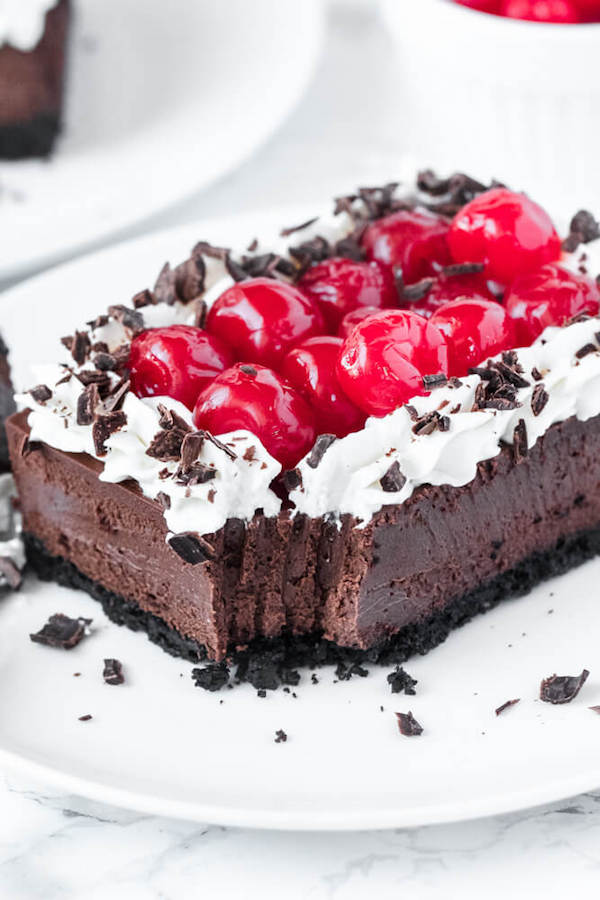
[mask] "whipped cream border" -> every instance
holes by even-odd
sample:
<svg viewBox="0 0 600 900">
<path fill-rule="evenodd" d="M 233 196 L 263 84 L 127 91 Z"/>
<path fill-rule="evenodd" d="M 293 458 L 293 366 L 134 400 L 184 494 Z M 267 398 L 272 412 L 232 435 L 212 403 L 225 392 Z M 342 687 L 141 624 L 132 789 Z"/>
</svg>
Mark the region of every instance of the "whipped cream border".
<svg viewBox="0 0 600 900">
<path fill-rule="evenodd" d="M 47 12 L 58 4 L 58 0 L 0 0 L 0 50 L 3 45 L 8 45 L 25 52 L 33 50 L 41 39 L 45 29 L 45 20 Z"/>
<path fill-rule="evenodd" d="M 475 477 L 478 463 L 497 456 L 503 443 L 512 443 L 515 426 L 524 419 L 529 448 L 555 423 L 575 415 L 582 420 L 600 414 L 600 348 L 595 336 L 600 330 L 600 316 L 561 328 L 548 328 L 531 347 L 516 350 L 529 386 L 518 390 L 516 410 L 472 410 L 479 375 L 463 377 L 461 387 L 447 385 L 410 401 L 420 417 L 436 409 L 448 416 L 449 429 L 416 436 L 405 406 L 381 418 L 369 417 L 363 429 L 336 441 L 327 449 L 316 469 L 308 463 L 309 454 L 298 465 L 302 484 L 290 493 L 296 512 L 311 517 L 353 515 L 361 528 L 384 506 L 404 503 L 421 484 L 463 486 Z M 76 425 L 76 409 L 82 386 L 76 377 L 62 383 L 66 365 L 78 371 L 66 353 L 63 366 L 35 367 L 36 379 L 52 388 L 52 399 L 39 404 L 28 393 L 16 397 L 20 408 L 30 408 L 31 438 L 68 452 L 85 452 L 103 462 L 104 468 L 99 477 L 108 483 L 136 479 L 147 498 L 169 497 L 164 513 L 169 532 L 209 534 L 221 528 L 230 517 L 249 521 L 261 509 L 267 517 L 279 514 L 281 502 L 269 485 L 282 469 L 255 435 L 242 431 L 216 436 L 236 453 L 234 461 L 208 441 L 203 446 L 198 460 L 216 470 L 215 479 L 201 485 L 182 485 L 173 477 L 178 464 L 157 461 L 145 453 L 159 429 L 159 403 L 176 412 L 191 425 L 191 414 L 183 405 L 167 397 L 139 399 L 129 392 L 123 405 L 128 424 L 106 440 L 107 456 L 99 457 L 94 448 L 91 426 Z M 257 255 L 271 251 L 285 257 L 294 237 L 304 242 L 320 235 L 333 243 L 351 234 L 354 224 L 350 214 L 324 215 L 291 237 L 275 236 L 257 243 L 252 252 Z M 148 328 L 193 321 L 195 312 L 186 304 L 144 306 L 140 311 Z M 206 270 L 204 300 L 208 307 L 233 283 L 222 260 L 204 256 Z M 112 351 L 128 339 L 124 326 L 112 317 L 105 326 L 87 328 L 92 343 L 105 342 Z M 532 367 L 541 371 L 549 402 L 536 417 L 530 403 L 537 382 L 530 376 Z M 400 491 L 385 492 L 380 480 L 395 461 L 406 480 Z M 600 242 L 583 248 L 588 268 L 600 260 Z M 582 346 L 591 343 L 598 349 L 580 359 L 576 355 Z M 575 254 L 566 263 L 578 269 L 582 259 Z M 233 253 L 251 255 L 245 248 L 233 248 Z M 88 362 L 78 369 L 92 368 Z"/>
</svg>

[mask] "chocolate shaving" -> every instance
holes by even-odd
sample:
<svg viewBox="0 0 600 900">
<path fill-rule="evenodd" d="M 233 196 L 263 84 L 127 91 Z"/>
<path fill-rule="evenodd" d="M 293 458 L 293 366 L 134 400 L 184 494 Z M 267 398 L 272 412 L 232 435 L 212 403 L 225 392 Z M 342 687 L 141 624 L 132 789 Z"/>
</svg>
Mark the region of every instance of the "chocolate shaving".
<svg viewBox="0 0 600 900">
<path fill-rule="evenodd" d="M 446 375 L 443 373 L 437 373 L 439 374 L 424 375 L 422 379 L 423 383 L 423 387 L 428 390 L 432 388 L 441 386 L 446 385 L 448 380 Z"/>
<path fill-rule="evenodd" d="M 220 260 L 224 262 L 230 252 L 229 248 L 220 247 L 213 245 L 206 241 L 197 242 L 192 251 L 192 255 L 195 256 L 201 255 L 206 257 Z"/>
<path fill-rule="evenodd" d="M 399 461 L 394 461 L 379 481 L 383 492 L 397 492 L 402 489 L 406 482 L 406 478 L 401 471 Z"/>
<path fill-rule="evenodd" d="M 249 365 L 241 365 L 239 368 L 243 373 L 253 377 L 257 376 L 257 370 L 253 366 Z"/>
<path fill-rule="evenodd" d="M 425 436 L 431 434 L 437 430 L 444 432 L 449 430 L 450 426 L 450 420 L 448 416 L 440 415 L 438 411 L 434 410 L 418 418 L 412 428 L 413 433 L 419 436 Z"/>
<path fill-rule="evenodd" d="M 177 298 L 183 302 L 186 303 L 196 298 L 204 292 L 205 286 L 206 265 L 202 255 L 194 247 L 191 257 L 177 266 L 175 269 L 175 290 Z"/>
<path fill-rule="evenodd" d="M 104 401 L 103 407 L 105 412 L 111 412 L 120 409 L 130 388 L 130 380 L 122 379 L 118 384 L 116 384 Z"/>
<path fill-rule="evenodd" d="M 119 322 L 128 333 L 132 337 L 145 330 L 143 315 L 139 311 L 120 304 L 110 305 L 107 312 L 118 322 Z"/>
<path fill-rule="evenodd" d="M 177 299 L 176 286 L 176 276 L 169 263 L 170 262 L 166 262 L 160 271 L 154 286 L 153 292 L 159 303 L 164 303 L 168 305 L 173 305 Z"/>
<path fill-rule="evenodd" d="M 184 485 L 192 486 L 206 483 L 215 478 L 217 474 L 217 470 L 209 465 L 199 462 L 191 464 L 187 470 L 180 470 L 176 473 L 177 483 Z"/>
<path fill-rule="evenodd" d="M 119 410 L 98 415 L 92 426 L 92 436 L 94 443 L 96 453 L 99 457 L 107 453 L 105 441 L 115 432 L 126 425 L 127 418 L 123 410 Z"/>
<path fill-rule="evenodd" d="M 577 696 L 580 690 L 590 674 L 587 669 L 583 669 L 580 675 L 576 676 L 558 676 L 555 674 L 547 678 L 542 680 L 540 687 L 540 700 L 554 704 L 562 704 L 570 702 Z"/>
<path fill-rule="evenodd" d="M 200 687 L 207 691 L 214 692 L 221 690 L 229 681 L 230 672 L 228 666 L 223 662 L 219 663 L 213 663 L 201 668 L 199 667 L 192 669 L 192 679 L 196 686 Z"/>
<path fill-rule="evenodd" d="M 156 496 L 156 500 L 161 507 L 163 511 L 170 509 L 171 505 L 171 500 L 169 496 L 164 492 L 160 491 Z"/>
<path fill-rule="evenodd" d="M 194 326 L 198 328 L 204 329 L 208 310 L 207 303 L 203 300 L 198 298 L 194 302 L 195 305 L 194 310 Z"/>
<path fill-rule="evenodd" d="M 408 713 L 395 713 L 397 719 L 398 729 L 403 736 L 418 736 L 422 734 L 423 728 L 415 718 L 410 710 Z"/>
<path fill-rule="evenodd" d="M 435 284 L 435 279 L 430 277 L 424 278 L 417 282 L 405 286 L 402 281 L 402 274 L 400 270 L 397 270 L 396 275 L 399 291 L 403 300 L 411 302 L 415 302 L 424 298 L 429 292 Z"/>
<path fill-rule="evenodd" d="M 508 700 L 495 709 L 495 715 L 498 716 L 504 712 L 507 709 L 519 703 L 521 698 L 519 698 Z"/>
<path fill-rule="evenodd" d="M 181 455 L 181 469 L 184 471 L 189 470 L 192 465 L 198 458 L 205 440 L 203 432 L 188 432 L 184 437 L 181 446 L 180 457 Z"/>
<path fill-rule="evenodd" d="M 91 714 L 86 714 L 79 717 L 78 718 L 79 721 L 84 722 L 90 721 L 93 718 Z"/>
<path fill-rule="evenodd" d="M 531 406 L 534 416 L 538 416 L 544 409 L 549 399 L 549 395 L 545 389 L 543 383 L 538 383 L 534 388 L 531 401 Z"/>
<path fill-rule="evenodd" d="M 288 737 L 286 733 L 283 729 L 279 729 L 275 732 L 275 736 L 274 743 L 283 743 L 287 742 Z"/>
<path fill-rule="evenodd" d="M 103 678 L 105 683 L 111 685 L 118 685 L 123 684 L 125 680 L 122 669 L 122 664 L 118 659 L 110 658 L 104 659 Z"/>
<path fill-rule="evenodd" d="M 48 400 L 52 398 L 52 392 L 48 386 L 44 384 L 40 384 L 30 390 L 29 392 L 34 400 L 39 404 L 44 405 Z"/>
<path fill-rule="evenodd" d="M 577 350 L 575 354 L 576 358 L 581 359 L 588 355 L 597 351 L 598 349 L 595 345 L 591 343 L 587 343 L 578 350 Z"/>
<path fill-rule="evenodd" d="M 111 388 L 111 379 L 107 372 L 103 372 L 98 370 L 92 370 L 86 369 L 74 373 L 76 378 L 86 387 L 92 384 L 96 385 L 101 397 L 105 397 Z"/>
<path fill-rule="evenodd" d="M 531 371 L 531 375 L 533 379 L 537 382 L 541 381 L 543 377 L 539 370 L 538 371 L 537 367 L 533 367 Z"/>
<path fill-rule="evenodd" d="M 74 336 L 63 337 L 61 340 L 63 344 L 70 352 L 72 357 L 77 365 L 82 365 L 86 360 L 91 348 L 91 342 L 87 332 L 76 331 Z"/>
<path fill-rule="evenodd" d="M 89 384 L 78 397 L 77 402 L 76 421 L 78 425 L 84 426 L 89 425 L 93 422 L 96 410 L 100 402 L 100 398 L 97 384 Z"/>
<path fill-rule="evenodd" d="M 476 262 L 471 263 L 467 262 L 448 265 L 442 268 L 442 272 L 445 277 L 453 277 L 472 274 L 478 274 L 484 271 L 485 266 L 484 263 Z"/>
<path fill-rule="evenodd" d="M 242 265 L 234 260 L 227 254 L 225 261 L 225 266 L 228 273 L 235 282 L 242 282 L 250 277 L 248 273 Z"/>
<path fill-rule="evenodd" d="M 215 558 L 215 553 L 213 548 L 202 538 L 198 535 L 193 533 L 180 533 L 169 538 L 168 542 L 170 546 L 180 557 L 183 561 L 192 565 L 197 565 Z"/>
<path fill-rule="evenodd" d="M 403 692 L 406 695 L 416 695 L 415 685 L 419 682 L 412 678 L 401 666 L 397 666 L 396 669 L 388 674 L 386 679 L 391 688 L 391 693 L 395 694 Z"/>
<path fill-rule="evenodd" d="M 528 443 L 526 425 L 524 419 L 520 419 L 513 432 L 513 456 L 515 463 L 519 463 L 523 461 L 528 454 Z"/>
<path fill-rule="evenodd" d="M 117 367 L 117 359 L 111 354 L 104 351 L 100 351 L 95 354 L 92 361 L 95 367 L 101 371 L 114 371 Z"/>
<path fill-rule="evenodd" d="M 520 405 L 517 399 L 517 388 L 530 385 L 522 376 L 522 369 L 515 354 L 511 351 L 503 354 L 502 361 L 489 361 L 485 367 L 473 367 L 468 371 L 472 374 L 477 374 L 482 380 L 477 386 L 474 400 L 473 411 L 487 409 L 508 410 L 515 409 Z"/>
<path fill-rule="evenodd" d="M 289 227 L 284 229 L 280 231 L 280 237 L 288 237 L 292 234 L 299 231 L 303 230 L 317 222 L 319 217 L 316 216 L 298 225 Z"/>
<path fill-rule="evenodd" d="M 412 421 L 417 422 L 419 418 L 418 412 L 415 407 L 409 404 L 405 404 L 404 408 L 409 415 Z"/>
<path fill-rule="evenodd" d="M 598 714 L 600 714 L 600 705 L 596 705 L 588 707 L 589 710 L 593 711 Z"/>
<path fill-rule="evenodd" d="M 562 247 L 568 252 L 574 252 L 580 244 L 592 242 L 600 237 L 600 225 L 589 211 L 585 210 L 579 210 L 572 219 L 570 225 L 570 233 L 563 242 Z"/>
<path fill-rule="evenodd" d="M 139 309 L 150 305 L 154 305 L 158 302 L 156 296 L 148 289 L 144 289 L 134 295 L 131 302 L 134 309 Z"/>
<path fill-rule="evenodd" d="M 307 459 L 307 465 L 315 470 L 319 465 L 326 451 L 336 440 L 336 436 L 332 434 L 323 434 L 318 436 L 310 454 Z"/>
<path fill-rule="evenodd" d="M 237 455 L 225 444 L 212 435 L 209 431 L 201 430 L 196 433 L 201 435 L 204 439 L 212 443 L 215 447 L 223 452 L 233 461 L 237 460 Z"/>
<path fill-rule="evenodd" d="M 445 179 L 440 178 L 431 170 L 425 170 L 419 173 L 417 180 L 417 187 L 422 191 L 430 195 L 433 199 L 428 206 L 437 212 L 450 217 L 455 215 L 463 206 L 479 194 L 489 189 L 489 187 L 463 173 L 456 173 Z"/>
<path fill-rule="evenodd" d="M 58 612 L 50 616 L 47 622 L 38 633 L 30 634 L 31 641 L 48 646 L 63 649 L 72 649 L 82 640 L 86 633 L 86 629 L 93 620 L 81 617 L 74 619 Z"/>
</svg>

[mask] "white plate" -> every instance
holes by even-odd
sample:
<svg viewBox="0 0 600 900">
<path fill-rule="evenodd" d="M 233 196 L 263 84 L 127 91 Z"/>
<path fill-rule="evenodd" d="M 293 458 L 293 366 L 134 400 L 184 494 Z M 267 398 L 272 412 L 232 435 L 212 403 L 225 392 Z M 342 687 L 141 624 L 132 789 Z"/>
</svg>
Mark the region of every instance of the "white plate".
<svg viewBox="0 0 600 900">
<path fill-rule="evenodd" d="M 95 799 L 154 813 L 225 824 L 290 829 L 364 829 L 450 821 L 519 809 L 600 787 L 600 717 L 587 707 L 600 703 L 600 610 L 597 599 L 600 561 L 594 561 L 514 602 L 509 602 L 453 634 L 443 646 L 405 666 L 418 681 L 417 696 L 390 695 L 385 669 L 373 668 L 368 678 L 335 684 L 332 670 L 321 671 L 315 687 L 304 672 L 297 699 L 281 691 L 260 700 L 248 685 L 218 694 L 207 694 L 191 684 L 191 664 L 169 657 L 141 636 L 111 624 L 87 595 L 29 580 L 21 592 L 0 601 L 0 763 Z M 306 210 L 204 223 L 116 247 L 42 275 L 7 294 L 2 304 L 18 380 L 23 385 L 29 359 L 50 358 L 55 337 L 114 302 L 123 302 L 151 280 L 166 257 L 178 262 L 197 237 L 236 242 L 265 231 L 267 225 L 300 222 Z M 27 637 L 56 611 L 94 617 L 94 634 L 69 653 L 32 644 Z M 540 679 L 553 673 L 576 674 L 585 666 L 592 671 L 588 682 L 571 705 L 552 707 L 537 700 Z M 112 688 L 101 681 L 102 658 L 111 656 L 123 660 L 128 683 Z M 404 738 L 398 733 L 393 711 L 412 711 L 426 729 L 420 738 Z M 522 702 L 496 718 L 494 708 L 516 696 Z M 274 743 L 275 730 L 281 728 L 289 735 L 288 743 Z M 87 723 L 77 718 L 88 713 L 94 717 Z"/>
<path fill-rule="evenodd" d="M 105 239 L 211 183 L 247 158 L 280 124 L 299 99 L 315 67 L 323 31 L 321 0 L 305 0 L 299 5 L 270 0 L 143 0 L 79 0 L 76 6 L 67 79 L 66 128 L 51 160 L 0 164 L 0 232 L 2 239 L 0 278 L 15 277 Z"/>
</svg>

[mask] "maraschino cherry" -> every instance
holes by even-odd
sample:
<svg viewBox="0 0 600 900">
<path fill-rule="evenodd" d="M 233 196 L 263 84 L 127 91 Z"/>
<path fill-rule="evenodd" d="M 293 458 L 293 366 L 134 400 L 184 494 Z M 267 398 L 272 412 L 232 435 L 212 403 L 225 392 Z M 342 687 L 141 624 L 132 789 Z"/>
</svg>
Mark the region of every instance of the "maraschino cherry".
<svg viewBox="0 0 600 900">
<path fill-rule="evenodd" d="M 436 325 L 447 338 L 449 359 L 448 374 L 452 376 L 465 376 L 471 367 L 476 365 L 488 357 L 514 346 L 514 330 L 513 323 L 503 306 L 494 301 L 471 299 L 456 299 L 439 308 L 430 319 L 431 323 Z"/>
<path fill-rule="evenodd" d="M 377 308 L 373 307 L 359 307 L 345 315 L 340 324 L 338 331 L 338 336 L 344 339 L 347 338 L 357 324 L 372 314 L 381 311 Z"/>
<path fill-rule="evenodd" d="M 180 401 L 190 409 L 194 407 L 198 395 L 214 377 L 234 363 L 234 353 L 222 340 L 196 327 L 180 324 L 151 329 L 141 333 L 132 339 L 129 364 L 132 390 L 138 397 L 157 396 L 167 396 Z"/>
<path fill-rule="evenodd" d="M 285 469 L 294 467 L 313 445 L 317 435 L 313 412 L 300 394 L 272 369 L 256 364 L 246 364 L 238 363 L 216 377 L 213 381 L 199 396 L 194 411 L 194 422 L 197 427 L 218 435 L 237 430 L 246 430 L 257 436 L 268 452 L 280 462 Z"/>
<path fill-rule="evenodd" d="M 337 366 L 338 377 L 343 390 L 368 415 L 383 416 L 417 395 L 423 393 L 422 375 L 448 373 L 448 351 L 446 339 L 439 329 L 428 320 L 414 313 L 402 310 L 376 312 L 356 325 L 344 344 Z"/>
<path fill-rule="evenodd" d="M 331 333 L 336 333 L 343 317 L 349 312 L 359 307 L 368 306 L 379 308 L 391 307 L 397 305 L 397 292 L 394 278 L 390 269 L 375 262 L 364 262 L 341 258 L 331 258 L 310 268 L 298 282 L 298 287 L 306 294 L 313 299 L 320 309 Z"/>
<path fill-rule="evenodd" d="M 375 221 L 366 228 L 362 240 L 368 258 L 401 270 L 404 283 L 412 283 L 428 275 L 434 274 L 443 266 L 451 262 L 447 241 L 449 227 L 446 219 L 425 210 L 401 210 Z"/>
<path fill-rule="evenodd" d="M 362 427 L 365 420 L 365 414 L 353 404 L 344 393 L 339 383 L 336 372 L 336 365 L 344 342 L 340 337 L 322 336 L 310 338 L 295 348 L 285 357 L 281 371 L 284 376 L 305 398 L 315 413 L 317 432 L 322 433 L 331 433 L 341 437 Z"/>
<path fill-rule="evenodd" d="M 500 14 L 510 18 L 549 23 L 566 24 L 578 23 L 580 18 L 576 4 L 570 0 L 503 0 L 500 9 Z"/>
<path fill-rule="evenodd" d="M 500 10 L 500 4 L 501 0 L 454 0 L 458 4 L 483 12 L 498 14 Z"/>
<path fill-rule="evenodd" d="M 505 301 L 507 312 L 514 322 L 516 331 L 516 340 L 518 345 L 529 345 L 548 325 L 562 325 L 574 316 L 584 313 L 593 316 L 598 315 L 600 308 L 600 292 L 595 281 L 585 275 L 573 273 L 556 264 L 547 264 L 536 272 L 518 277 L 513 283 Z"/>
<path fill-rule="evenodd" d="M 560 239 L 548 214 L 524 194 L 515 193 L 505 188 L 494 188 L 477 196 L 460 210 L 454 218 L 448 238 L 451 252 L 455 262 L 484 263 L 486 277 L 505 285 L 510 284 L 518 275 L 533 271 L 546 263 L 560 258 L 561 248 Z"/>
<path fill-rule="evenodd" d="M 289 284 L 272 279 L 261 277 L 240 282 L 227 289 L 216 301 L 207 315 L 206 329 L 224 340 L 236 351 L 238 358 L 268 366 L 276 367 L 288 351 L 299 342 L 311 336 L 324 333 L 325 328 L 322 316 L 316 304 L 297 288 Z"/>
</svg>

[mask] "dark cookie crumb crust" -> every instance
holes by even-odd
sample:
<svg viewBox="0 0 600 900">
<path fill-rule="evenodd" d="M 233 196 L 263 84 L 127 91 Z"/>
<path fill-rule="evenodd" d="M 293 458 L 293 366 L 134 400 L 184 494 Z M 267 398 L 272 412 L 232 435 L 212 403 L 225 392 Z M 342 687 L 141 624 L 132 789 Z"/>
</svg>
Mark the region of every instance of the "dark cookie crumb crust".
<svg viewBox="0 0 600 900">
<path fill-rule="evenodd" d="M 368 650 L 361 650 L 341 647 L 315 634 L 297 636 L 287 635 L 272 640 L 256 639 L 240 652 L 233 647 L 227 661 L 237 667 L 234 677 L 236 681 L 249 681 L 257 690 L 272 689 L 286 683 L 286 674 L 298 667 L 314 668 L 326 665 L 350 667 L 363 663 L 374 663 L 382 665 L 400 664 L 416 653 L 423 655 L 444 641 L 451 631 L 492 608 L 506 598 L 525 595 L 537 584 L 549 578 L 563 573 L 600 553 L 600 525 L 561 540 L 550 550 L 533 554 L 509 571 L 500 575 L 466 595 L 456 598 L 425 621 L 404 627 L 388 641 Z M 135 604 L 107 590 L 84 575 L 72 564 L 60 557 L 50 556 L 40 540 L 30 535 L 25 535 L 28 560 L 40 578 L 85 591 L 101 603 L 105 613 L 112 621 L 136 631 L 145 631 L 150 640 L 172 655 L 194 662 L 207 660 L 206 649 L 195 641 L 181 635 L 156 616 L 143 610 Z"/>
</svg>

